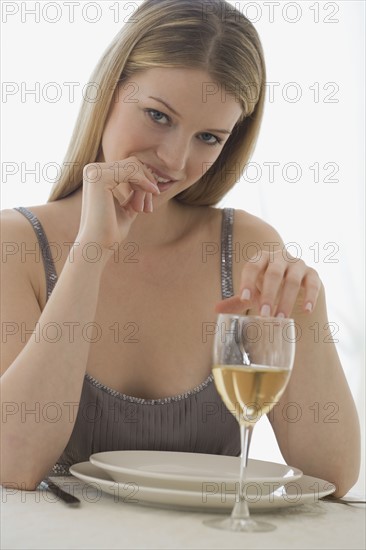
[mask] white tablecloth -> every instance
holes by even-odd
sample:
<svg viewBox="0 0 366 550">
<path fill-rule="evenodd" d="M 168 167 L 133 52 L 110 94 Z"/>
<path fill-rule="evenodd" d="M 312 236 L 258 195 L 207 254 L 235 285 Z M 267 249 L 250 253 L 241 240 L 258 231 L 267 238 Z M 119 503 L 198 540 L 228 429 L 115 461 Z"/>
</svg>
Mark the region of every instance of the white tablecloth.
<svg viewBox="0 0 366 550">
<path fill-rule="evenodd" d="M 365 505 L 345 505 L 324 501 L 296 508 L 288 508 L 272 513 L 255 514 L 256 518 L 260 518 L 276 524 L 277 530 L 266 533 L 229 533 L 206 527 L 201 521 L 217 514 L 211 514 L 161 509 L 118 501 L 111 495 L 96 492 L 81 481 L 73 477 L 53 478 L 60 485 L 80 498 L 82 504 L 77 508 L 69 508 L 52 494 L 39 489 L 33 492 L 1 488 L 1 550 L 20 549 L 88 549 L 244 549 L 366 549 L 365 530 Z"/>
</svg>

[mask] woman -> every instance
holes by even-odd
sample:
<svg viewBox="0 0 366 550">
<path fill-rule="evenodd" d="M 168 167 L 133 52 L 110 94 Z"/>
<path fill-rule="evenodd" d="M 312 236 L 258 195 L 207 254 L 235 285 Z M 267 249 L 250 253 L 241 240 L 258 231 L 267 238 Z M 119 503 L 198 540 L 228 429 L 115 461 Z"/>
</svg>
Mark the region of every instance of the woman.
<svg viewBox="0 0 366 550">
<path fill-rule="evenodd" d="M 1 484 L 17 483 L 24 489 L 34 489 L 47 473 L 66 473 L 71 464 L 87 460 L 93 452 L 122 449 L 148 449 L 238 455 L 240 451 L 238 424 L 222 403 L 211 378 L 212 338 L 209 328 L 215 323 L 217 312 L 238 312 L 294 318 L 301 332 L 291 381 L 270 419 L 285 460 L 305 473 L 336 483 L 336 496 L 344 495 L 357 480 L 359 465 L 359 426 L 354 404 L 333 343 L 314 343 L 311 324 L 327 325 L 324 289 L 316 272 L 284 251 L 280 235 L 268 224 L 244 211 L 213 208 L 238 179 L 253 150 L 260 127 L 264 103 L 265 65 L 259 37 L 250 22 L 223 0 L 204 2 L 193 0 L 146 0 L 105 51 L 91 78 L 98 95 L 95 101 L 83 103 L 64 163 L 64 172 L 53 190 L 47 204 L 4 211 L 2 232 L 6 255 L 2 277 L 9 290 L 2 300 L 2 317 L 6 326 L 6 341 L 3 346 L 1 389 L 4 402 Z M 335 403 L 334 423 L 315 422 L 310 409 L 315 404 Z M 284 413 L 294 403 L 301 414 L 296 423 Z M 246 252 L 255 242 L 255 256 L 234 254 L 233 243 Z M 23 250 L 34 250 L 37 242 L 39 255 L 24 261 Z"/>
</svg>

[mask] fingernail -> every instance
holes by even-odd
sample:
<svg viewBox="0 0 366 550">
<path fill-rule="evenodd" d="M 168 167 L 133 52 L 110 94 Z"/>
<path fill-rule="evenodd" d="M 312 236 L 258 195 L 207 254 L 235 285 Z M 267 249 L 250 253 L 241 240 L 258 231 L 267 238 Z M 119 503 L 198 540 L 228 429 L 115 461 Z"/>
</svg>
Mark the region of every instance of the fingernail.
<svg viewBox="0 0 366 550">
<path fill-rule="evenodd" d="M 277 318 L 285 318 L 285 315 L 281 312 L 277 314 L 276 317 Z"/>
<path fill-rule="evenodd" d="M 311 312 L 313 308 L 313 306 L 311 302 L 308 302 L 305 307 L 305 310 L 309 312 Z"/>
<path fill-rule="evenodd" d="M 251 293 L 249 289 L 245 288 L 241 295 L 241 300 L 250 300 L 251 296 Z"/>
<path fill-rule="evenodd" d="M 262 306 L 260 313 L 263 316 L 270 316 L 270 306 L 266 304 Z"/>
</svg>

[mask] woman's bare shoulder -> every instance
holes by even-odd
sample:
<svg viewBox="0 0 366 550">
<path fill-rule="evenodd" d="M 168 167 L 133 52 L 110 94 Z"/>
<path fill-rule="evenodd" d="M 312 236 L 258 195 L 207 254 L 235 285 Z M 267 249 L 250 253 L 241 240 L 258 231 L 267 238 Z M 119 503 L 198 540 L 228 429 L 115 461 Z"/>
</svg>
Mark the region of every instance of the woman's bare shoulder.
<svg viewBox="0 0 366 550">
<path fill-rule="evenodd" d="M 28 243 L 35 241 L 36 235 L 31 223 L 22 213 L 12 208 L 0 210 L 1 235 L 2 241 L 8 241 L 9 239 L 19 244 L 23 243 L 23 248 Z M 43 225 L 42 221 L 44 220 L 51 219 L 53 212 L 52 204 L 50 203 L 30 206 L 25 206 L 23 207 L 36 216 Z"/>
<path fill-rule="evenodd" d="M 16 224 L 17 226 L 21 225 L 21 221 L 25 219 L 24 215 L 19 212 L 14 207 L 12 208 L 4 209 L 0 211 L 1 220 L 5 223 L 9 224 Z M 43 213 L 51 213 L 54 208 L 55 202 L 41 204 L 29 206 L 23 205 L 18 206 L 24 208 L 34 214 L 38 217 L 37 215 Z"/>
<path fill-rule="evenodd" d="M 80 208 L 74 195 L 63 198 L 58 200 L 36 205 L 29 206 L 21 205 L 34 215 L 40 223 L 48 240 L 50 241 L 72 238 L 76 234 L 80 221 Z M 13 231 L 24 232 L 24 237 L 28 236 L 34 241 L 35 233 L 29 220 L 21 213 L 13 209 L 10 209 L 2 211 L 2 218 L 8 229 Z M 67 218 L 67 223 L 64 222 Z"/>
<path fill-rule="evenodd" d="M 39 273 L 40 269 L 39 254 L 37 239 L 36 235 L 29 221 L 19 212 L 11 208 L 0 211 L 1 245 L 2 256 L 1 263 L 2 278 L 12 284 L 18 284 L 17 288 L 24 288 L 31 289 L 35 296 L 39 298 L 40 287 L 39 283 L 40 277 Z"/>
<path fill-rule="evenodd" d="M 9 238 L 13 238 L 17 242 L 22 242 L 30 239 L 34 240 L 34 232 L 29 221 L 25 217 L 22 213 L 12 208 L 7 209 L 0 210 L 1 236 L 1 240 L 6 242 Z M 33 213 L 35 213 L 34 207 L 23 207 L 25 208 Z"/>
<path fill-rule="evenodd" d="M 20 212 L 11 207 L 0 212 L 2 259 L 2 270 L 7 268 L 8 277 L 12 278 L 12 273 L 17 273 L 17 277 L 29 282 L 40 305 L 43 309 L 46 299 L 46 282 L 42 255 L 43 253 L 35 230 L 30 220 Z M 61 249 L 61 256 L 57 256 L 58 260 L 55 264 L 55 268 L 59 277 L 68 251 L 68 247 L 62 247 L 63 243 L 73 242 L 72 239 L 78 224 L 77 216 L 74 212 L 70 213 L 67 202 L 62 200 L 43 204 L 29 206 L 21 205 L 36 217 L 42 227 L 49 244 L 58 245 L 56 254 Z"/>
<path fill-rule="evenodd" d="M 270 243 L 274 246 L 282 246 L 283 242 L 281 237 L 276 229 L 262 219 L 246 211 L 238 209 L 235 209 L 234 220 L 234 233 L 238 241 L 242 243 L 257 243 L 262 248 L 269 245 L 264 243 Z"/>
</svg>

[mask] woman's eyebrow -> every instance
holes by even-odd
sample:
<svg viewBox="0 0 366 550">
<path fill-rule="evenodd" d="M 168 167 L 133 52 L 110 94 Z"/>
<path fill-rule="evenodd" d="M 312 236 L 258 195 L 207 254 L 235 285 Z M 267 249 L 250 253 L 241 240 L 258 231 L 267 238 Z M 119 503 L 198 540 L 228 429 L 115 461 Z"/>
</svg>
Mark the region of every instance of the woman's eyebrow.
<svg viewBox="0 0 366 550">
<path fill-rule="evenodd" d="M 165 101 L 163 99 L 151 96 L 148 96 L 149 98 L 159 102 L 161 103 L 169 110 L 178 117 L 181 118 L 181 115 L 176 111 Z M 210 132 L 216 132 L 230 135 L 232 133 L 228 130 L 222 129 L 206 129 Z"/>
</svg>

